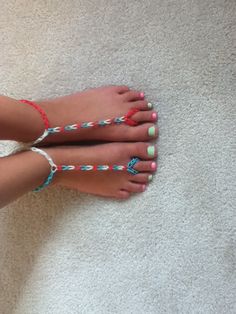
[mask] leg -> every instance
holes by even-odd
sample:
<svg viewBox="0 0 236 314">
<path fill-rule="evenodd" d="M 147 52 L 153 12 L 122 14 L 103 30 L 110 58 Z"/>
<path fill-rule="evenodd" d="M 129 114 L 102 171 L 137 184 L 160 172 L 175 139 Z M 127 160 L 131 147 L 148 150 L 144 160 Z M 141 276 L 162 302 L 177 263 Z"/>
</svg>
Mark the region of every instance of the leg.
<svg viewBox="0 0 236 314">
<path fill-rule="evenodd" d="M 8 97 L 0 96 L 0 140 L 12 140 L 24 142 L 30 142 L 39 137 L 41 134 L 44 125 L 37 111 L 24 104 L 23 104 L 18 101 Z"/>
<path fill-rule="evenodd" d="M 50 167 L 47 161 L 34 153 L 29 151 L 19 153 L 6 157 L 0 158 L 0 174 L 1 172 L 0 181 L 0 208 L 15 200 L 15 199 L 32 190 L 42 183 L 49 173 Z"/>
</svg>

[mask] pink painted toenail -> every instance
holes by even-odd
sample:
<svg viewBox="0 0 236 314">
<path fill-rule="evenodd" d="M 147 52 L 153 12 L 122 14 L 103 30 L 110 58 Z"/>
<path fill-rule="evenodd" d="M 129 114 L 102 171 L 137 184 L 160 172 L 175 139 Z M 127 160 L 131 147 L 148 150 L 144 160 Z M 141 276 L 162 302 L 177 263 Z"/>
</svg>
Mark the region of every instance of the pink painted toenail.
<svg viewBox="0 0 236 314">
<path fill-rule="evenodd" d="M 145 95 L 142 91 L 140 94 L 141 99 L 142 97 L 143 99 Z"/>
<path fill-rule="evenodd" d="M 157 168 L 157 164 L 154 162 L 151 163 L 151 168 L 152 170 L 156 170 Z"/>
<path fill-rule="evenodd" d="M 146 185 L 142 185 L 142 191 L 144 192 L 146 189 Z"/>
<path fill-rule="evenodd" d="M 156 112 L 152 113 L 152 117 L 151 115 L 153 121 L 157 121 L 157 113 Z"/>
</svg>

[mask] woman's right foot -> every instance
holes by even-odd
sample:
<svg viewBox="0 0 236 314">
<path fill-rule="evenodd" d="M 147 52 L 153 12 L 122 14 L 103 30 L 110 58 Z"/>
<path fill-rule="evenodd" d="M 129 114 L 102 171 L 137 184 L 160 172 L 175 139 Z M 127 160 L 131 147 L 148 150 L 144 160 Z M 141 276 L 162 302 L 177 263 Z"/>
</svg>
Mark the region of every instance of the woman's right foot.
<svg viewBox="0 0 236 314">
<path fill-rule="evenodd" d="M 87 193 L 107 197 L 122 199 L 126 199 L 133 193 L 137 193 L 144 192 L 148 184 L 152 179 L 152 174 L 156 171 L 157 165 L 154 160 L 157 156 L 157 150 L 155 145 L 151 145 L 150 143 L 139 142 L 137 143 L 113 143 L 90 146 L 84 146 L 80 147 L 74 146 L 66 146 L 44 149 L 52 158 L 56 165 L 115 165 L 127 165 L 130 160 L 134 157 L 137 157 L 141 160 L 133 167 L 140 172 L 134 175 L 126 171 L 57 171 L 53 180 L 54 184 L 61 185 Z"/>
</svg>

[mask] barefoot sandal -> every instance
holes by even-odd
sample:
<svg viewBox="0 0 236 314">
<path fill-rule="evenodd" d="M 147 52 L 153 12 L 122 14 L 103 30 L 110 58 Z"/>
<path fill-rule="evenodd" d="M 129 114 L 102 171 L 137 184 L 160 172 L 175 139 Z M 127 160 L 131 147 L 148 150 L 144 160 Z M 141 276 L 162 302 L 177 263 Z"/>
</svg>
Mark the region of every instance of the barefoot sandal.
<svg viewBox="0 0 236 314">
<path fill-rule="evenodd" d="M 78 130 L 85 128 L 103 127 L 116 124 L 117 125 L 122 124 L 126 124 L 131 126 L 135 126 L 139 124 L 136 121 L 132 119 L 132 116 L 140 110 L 136 108 L 132 108 L 126 115 L 119 117 L 108 119 L 90 122 L 88 122 L 76 123 L 64 126 L 50 127 L 50 124 L 46 114 L 42 108 L 37 104 L 33 102 L 28 100 L 23 99 L 19 102 L 27 104 L 31 106 L 38 111 L 41 116 L 42 120 L 43 120 L 45 129 L 42 135 L 31 144 L 36 144 L 40 142 L 45 139 L 49 135 L 58 133 Z"/>
<path fill-rule="evenodd" d="M 126 171 L 134 175 L 138 174 L 139 172 L 138 171 L 134 169 L 134 167 L 140 160 L 139 158 L 135 157 L 132 158 L 130 162 L 126 165 L 56 165 L 50 156 L 44 151 L 35 147 L 31 147 L 30 150 L 41 155 L 46 158 L 51 168 L 50 173 L 42 185 L 33 190 L 36 192 L 38 192 L 47 187 L 52 181 L 54 176 L 57 171 Z"/>
</svg>

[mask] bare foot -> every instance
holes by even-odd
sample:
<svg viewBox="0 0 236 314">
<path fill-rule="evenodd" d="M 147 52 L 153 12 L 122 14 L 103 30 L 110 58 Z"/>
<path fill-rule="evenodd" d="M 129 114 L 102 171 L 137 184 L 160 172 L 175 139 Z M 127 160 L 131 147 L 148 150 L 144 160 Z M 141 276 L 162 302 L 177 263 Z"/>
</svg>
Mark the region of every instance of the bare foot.
<svg viewBox="0 0 236 314">
<path fill-rule="evenodd" d="M 152 178 L 152 173 L 156 171 L 156 163 L 154 160 L 157 156 L 156 146 L 147 143 L 139 142 L 137 143 L 113 143 L 90 146 L 79 147 L 75 146 L 66 146 L 44 149 L 53 159 L 56 165 L 70 165 L 87 164 L 94 165 L 103 164 L 114 165 L 112 164 L 126 165 L 130 161 L 132 157 L 139 157 L 141 161 L 140 161 L 133 167 L 140 172 L 134 175 L 126 171 L 75 171 L 57 171 L 53 180 L 54 183 L 74 189 L 77 189 L 82 192 L 108 197 L 123 199 L 128 198 L 133 193 L 137 193 L 144 192 L 148 183 Z"/>
<path fill-rule="evenodd" d="M 43 140 L 43 143 L 60 143 L 70 141 L 86 141 L 90 140 L 95 141 L 145 141 L 156 138 L 158 132 L 157 128 L 154 124 L 157 120 L 157 113 L 150 108 L 151 106 L 145 99 L 142 93 L 131 90 L 125 86 L 111 86 L 92 89 L 79 93 L 40 102 L 39 103 L 40 107 L 46 112 L 51 127 L 64 126 L 76 123 L 95 121 L 109 119 L 122 116 L 128 113 L 130 109 L 135 108 L 141 111 L 134 114 L 132 118 L 134 121 L 138 122 L 138 126 L 130 126 L 125 124 L 75 130 L 61 133 L 51 134 Z M 43 134 L 43 123 L 38 130 L 38 135 Z"/>
</svg>

